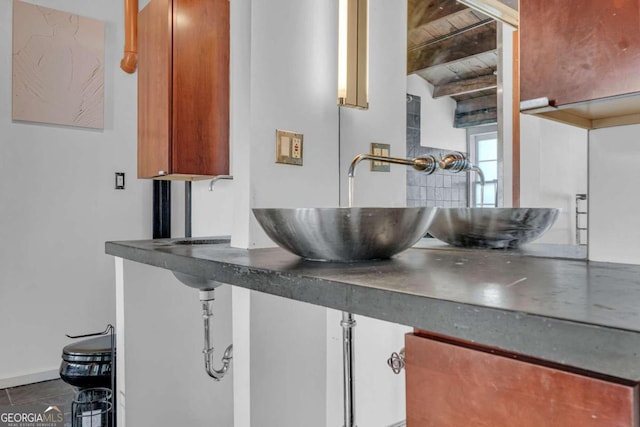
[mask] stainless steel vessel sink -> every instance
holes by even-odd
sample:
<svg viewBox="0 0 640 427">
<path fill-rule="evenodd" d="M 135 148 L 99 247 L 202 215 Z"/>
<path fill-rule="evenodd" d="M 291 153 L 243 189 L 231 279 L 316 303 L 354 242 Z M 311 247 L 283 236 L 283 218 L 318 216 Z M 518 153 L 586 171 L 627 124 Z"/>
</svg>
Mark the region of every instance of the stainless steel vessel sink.
<svg viewBox="0 0 640 427">
<path fill-rule="evenodd" d="M 381 208 L 357 207 L 355 208 L 293 208 L 253 209 L 253 213 L 262 227 L 270 238 L 281 247 L 305 259 L 319 261 L 333 261 L 346 262 L 388 258 L 408 248 L 424 236 L 438 208 L 415 207 L 405 208 Z"/>
<path fill-rule="evenodd" d="M 560 212 L 558 208 L 441 208 L 436 212 L 435 217 L 428 230 L 430 234 L 438 239 L 454 246 L 476 248 L 515 248 L 522 244 L 532 241 L 542 236 L 555 222 Z"/>
</svg>

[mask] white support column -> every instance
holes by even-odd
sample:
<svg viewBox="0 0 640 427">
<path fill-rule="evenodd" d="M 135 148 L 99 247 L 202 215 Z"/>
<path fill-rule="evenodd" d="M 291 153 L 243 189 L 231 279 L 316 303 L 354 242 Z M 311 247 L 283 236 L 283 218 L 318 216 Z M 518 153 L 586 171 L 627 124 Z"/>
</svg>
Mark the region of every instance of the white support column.
<svg viewBox="0 0 640 427">
<path fill-rule="evenodd" d="M 232 363 L 233 377 L 234 427 L 251 427 L 251 399 L 250 344 L 250 307 L 251 293 L 249 290 L 233 286 L 232 291 L 232 333 L 234 349 L 234 358 Z"/>
<path fill-rule="evenodd" d="M 115 277 L 116 309 L 116 347 L 117 351 L 116 364 L 116 380 L 117 388 L 115 392 L 117 399 L 117 406 L 116 410 L 117 416 L 117 425 L 120 427 L 125 427 L 125 337 L 124 324 L 125 326 L 124 303 L 124 262 L 122 258 L 115 257 Z"/>
</svg>

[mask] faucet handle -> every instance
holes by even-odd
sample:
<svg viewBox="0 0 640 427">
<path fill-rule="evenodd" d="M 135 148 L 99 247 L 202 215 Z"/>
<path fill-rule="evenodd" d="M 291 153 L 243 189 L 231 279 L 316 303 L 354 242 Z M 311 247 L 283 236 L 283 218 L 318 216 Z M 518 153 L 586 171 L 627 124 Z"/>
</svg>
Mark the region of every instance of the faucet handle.
<svg viewBox="0 0 640 427">
<path fill-rule="evenodd" d="M 437 168 L 438 163 L 435 157 L 431 155 L 427 156 L 423 156 L 413 159 L 413 168 L 426 174 L 429 175 L 435 172 Z"/>
<path fill-rule="evenodd" d="M 472 165 L 463 153 L 459 152 L 454 152 L 446 155 L 447 156 L 442 157 L 439 163 L 440 168 L 444 170 L 449 170 L 452 172 L 459 172 L 471 169 Z"/>
</svg>

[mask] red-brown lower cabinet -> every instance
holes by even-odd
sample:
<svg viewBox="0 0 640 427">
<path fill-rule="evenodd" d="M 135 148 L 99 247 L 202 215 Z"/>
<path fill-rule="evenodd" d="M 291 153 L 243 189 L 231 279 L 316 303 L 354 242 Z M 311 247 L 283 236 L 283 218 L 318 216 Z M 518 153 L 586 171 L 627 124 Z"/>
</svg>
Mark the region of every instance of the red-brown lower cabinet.
<svg viewBox="0 0 640 427">
<path fill-rule="evenodd" d="M 517 360 L 511 355 L 503 353 L 497 354 L 486 348 L 417 333 L 407 334 L 405 342 L 407 404 L 407 427 L 634 427 L 639 425 L 638 384 L 624 384 L 553 368 L 530 361 Z"/>
</svg>

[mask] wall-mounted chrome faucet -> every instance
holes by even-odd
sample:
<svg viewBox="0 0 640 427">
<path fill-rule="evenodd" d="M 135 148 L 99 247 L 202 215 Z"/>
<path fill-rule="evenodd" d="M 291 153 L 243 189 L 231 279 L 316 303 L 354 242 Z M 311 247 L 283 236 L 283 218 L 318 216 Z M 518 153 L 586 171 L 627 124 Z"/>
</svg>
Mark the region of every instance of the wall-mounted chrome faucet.
<svg viewBox="0 0 640 427">
<path fill-rule="evenodd" d="M 465 155 L 459 152 L 455 152 L 446 155 L 438 162 L 434 156 L 423 156 L 411 159 L 400 158 L 380 156 L 369 154 L 359 154 L 351 162 L 348 172 L 349 177 L 354 177 L 356 168 L 359 163 L 364 160 L 385 162 L 395 164 L 410 166 L 417 170 L 429 175 L 435 172 L 439 166 L 441 169 L 456 173 L 466 171 L 476 171 L 480 176 L 484 183 L 484 176 L 481 169 L 477 166 L 472 164 Z"/>
<path fill-rule="evenodd" d="M 400 158 L 381 156 L 363 153 L 356 156 L 351 163 L 348 171 L 349 183 L 348 206 L 353 208 L 354 204 L 354 186 L 355 170 L 358 164 L 363 160 L 376 161 L 409 166 L 428 175 L 434 173 L 438 166 L 437 160 L 432 156 L 419 157 L 411 159 Z"/>
<path fill-rule="evenodd" d="M 352 178 L 355 176 L 355 171 L 356 167 L 362 160 L 377 161 L 395 164 L 398 164 L 410 166 L 417 170 L 427 174 L 433 174 L 437 168 L 438 164 L 437 160 L 432 156 L 419 157 L 412 159 L 389 157 L 373 155 L 364 153 L 356 156 L 352 161 L 349 168 L 348 176 Z"/>
</svg>

